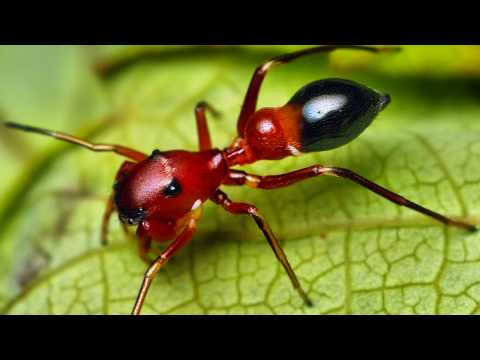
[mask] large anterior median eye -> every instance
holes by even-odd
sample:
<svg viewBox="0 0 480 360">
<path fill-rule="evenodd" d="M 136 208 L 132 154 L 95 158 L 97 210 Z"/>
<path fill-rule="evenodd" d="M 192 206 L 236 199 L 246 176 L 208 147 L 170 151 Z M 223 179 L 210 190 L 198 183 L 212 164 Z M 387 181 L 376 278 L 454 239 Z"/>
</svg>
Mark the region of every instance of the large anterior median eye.
<svg viewBox="0 0 480 360">
<path fill-rule="evenodd" d="M 337 111 L 341 111 L 348 101 L 347 96 L 340 94 L 326 94 L 314 98 L 310 100 L 304 105 L 303 110 L 303 116 L 305 120 L 310 123 L 315 123 L 331 113 Z"/>
<path fill-rule="evenodd" d="M 168 197 L 173 197 L 179 195 L 181 192 L 181 187 L 179 183 L 176 178 L 173 178 L 170 182 L 163 190 L 164 195 Z"/>
</svg>

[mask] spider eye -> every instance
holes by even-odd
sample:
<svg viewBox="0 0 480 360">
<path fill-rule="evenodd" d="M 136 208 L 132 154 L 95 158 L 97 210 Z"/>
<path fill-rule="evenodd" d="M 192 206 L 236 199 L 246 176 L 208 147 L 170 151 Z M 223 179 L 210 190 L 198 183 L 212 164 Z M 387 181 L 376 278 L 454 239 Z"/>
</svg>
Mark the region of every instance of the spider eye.
<svg viewBox="0 0 480 360">
<path fill-rule="evenodd" d="M 181 191 L 181 187 L 179 183 L 176 178 L 173 178 L 169 184 L 164 188 L 163 193 L 166 197 L 173 197 L 179 195 Z"/>
</svg>

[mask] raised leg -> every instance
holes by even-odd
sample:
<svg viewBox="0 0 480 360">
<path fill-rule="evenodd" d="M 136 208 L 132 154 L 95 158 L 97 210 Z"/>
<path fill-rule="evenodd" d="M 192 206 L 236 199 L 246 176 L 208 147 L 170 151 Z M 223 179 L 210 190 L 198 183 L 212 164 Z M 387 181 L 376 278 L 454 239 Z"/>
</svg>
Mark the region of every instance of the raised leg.
<svg viewBox="0 0 480 360">
<path fill-rule="evenodd" d="M 473 225 L 446 217 L 413 202 L 375 183 L 370 181 L 348 169 L 335 167 L 326 167 L 319 165 L 309 167 L 285 174 L 270 176 L 259 176 L 246 173 L 242 171 L 231 170 L 229 174 L 229 178 L 226 185 L 247 185 L 254 188 L 269 189 L 274 189 L 287 186 L 300 181 L 310 178 L 323 175 L 327 175 L 345 178 L 358 184 L 398 205 L 404 206 L 428 216 L 447 225 L 456 226 L 471 231 L 475 231 L 478 229 Z"/>
<path fill-rule="evenodd" d="M 327 53 L 339 49 L 353 49 L 372 52 L 397 51 L 400 49 L 396 47 L 378 48 L 366 46 L 342 45 L 338 46 L 329 45 L 325 46 L 319 46 L 279 56 L 273 58 L 265 62 L 257 67 L 250 82 L 242 107 L 238 120 L 237 127 L 238 135 L 242 137 L 247 120 L 256 110 L 257 100 L 261 85 L 268 71 L 274 66 L 287 63 L 300 57 L 318 53 Z"/>
<path fill-rule="evenodd" d="M 173 254 L 185 245 L 191 238 L 195 230 L 196 226 L 195 220 L 191 219 L 189 224 L 187 228 L 180 234 L 174 242 L 170 244 L 166 250 L 152 263 L 146 272 L 134 306 L 132 311 L 132 315 L 139 315 L 149 289 L 154 278 L 160 269 L 169 261 Z"/>
<path fill-rule="evenodd" d="M 224 209 L 233 214 L 242 214 L 251 216 L 266 238 L 275 254 L 287 273 L 291 281 L 293 286 L 299 293 L 306 305 L 312 306 L 312 303 L 301 286 L 292 268 L 291 267 L 285 254 L 273 232 L 268 224 L 259 213 L 256 207 L 251 204 L 232 202 L 224 192 L 217 190 L 215 194 L 210 199 L 217 204 L 222 206 Z"/>
<path fill-rule="evenodd" d="M 208 127 L 206 116 L 206 110 L 210 111 L 215 118 L 219 114 L 212 106 L 205 102 L 199 102 L 195 108 L 195 113 L 197 128 L 199 144 L 199 150 L 207 150 L 212 148 L 211 140 Z"/>
<path fill-rule="evenodd" d="M 35 133 L 52 137 L 56 139 L 72 143 L 86 148 L 93 151 L 101 152 L 108 151 L 113 152 L 139 162 L 145 159 L 148 155 L 120 145 L 110 144 L 94 144 L 65 133 L 34 127 L 11 122 L 5 122 L 4 125 L 9 128 Z"/>
</svg>

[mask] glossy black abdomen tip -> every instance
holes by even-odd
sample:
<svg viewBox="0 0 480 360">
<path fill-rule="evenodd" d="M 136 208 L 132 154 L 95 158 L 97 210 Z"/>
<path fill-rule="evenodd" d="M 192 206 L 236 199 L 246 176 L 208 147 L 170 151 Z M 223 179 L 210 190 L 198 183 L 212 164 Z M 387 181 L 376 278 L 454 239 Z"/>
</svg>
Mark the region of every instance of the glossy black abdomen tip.
<svg viewBox="0 0 480 360">
<path fill-rule="evenodd" d="M 385 109 L 391 101 L 391 98 L 389 94 L 383 94 L 383 95 L 380 101 L 380 111 Z"/>
<path fill-rule="evenodd" d="M 297 92 L 288 103 L 293 105 L 301 106 L 301 139 L 302 152 L 309 152 L 327 150 L 339 147 L 351 141 L 361 134 L 370 124 L 378 113 L 390 103 L 390 96 L 369 88 L 361 84 L 349 80 L 339 79 L 324 79 L 308 84 Z"/>
</svg>

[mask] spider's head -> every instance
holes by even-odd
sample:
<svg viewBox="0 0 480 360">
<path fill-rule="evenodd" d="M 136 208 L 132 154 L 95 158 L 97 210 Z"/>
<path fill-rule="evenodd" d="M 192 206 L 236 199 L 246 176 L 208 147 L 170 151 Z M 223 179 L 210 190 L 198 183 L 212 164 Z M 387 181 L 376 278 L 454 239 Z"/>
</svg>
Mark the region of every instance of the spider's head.
<svg viewBox="0 0 480 360">
<path fill-rule="evenodd" d="M 223 158 L 215 152 L 209 153 L 198 153 L 183 151 L 172 151 L 162 152 L 154 149 L 150 157 L 137 164 L 122 178 L 118 180 L 114 187 L 115 194 L 114 199 L 116 207 L 123 222 L 134 225 L 138 225 L 148 218 L 155 218 L 164 220 L 177 219 L 200 206 L 213 192 L 220 185 L 221 179 L 218 173 L 218 161 L 222 162 Z"/>
</svg>

